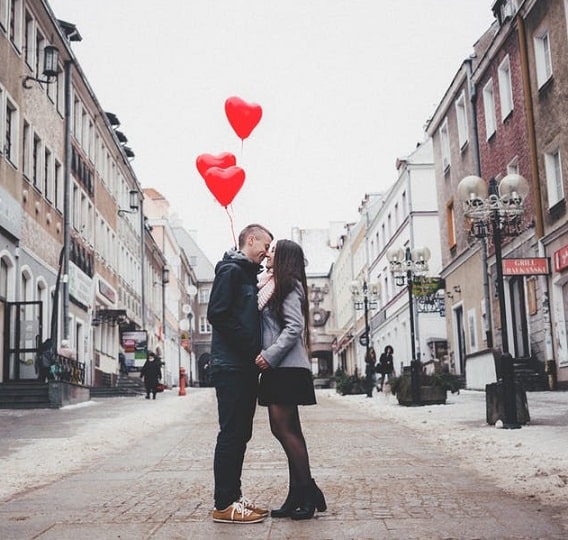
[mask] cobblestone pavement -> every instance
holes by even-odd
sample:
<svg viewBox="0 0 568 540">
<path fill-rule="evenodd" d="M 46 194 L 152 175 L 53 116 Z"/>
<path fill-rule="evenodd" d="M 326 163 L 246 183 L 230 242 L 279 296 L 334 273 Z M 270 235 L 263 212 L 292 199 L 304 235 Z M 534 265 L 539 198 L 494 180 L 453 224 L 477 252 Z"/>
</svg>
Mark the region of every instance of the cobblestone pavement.
<svg viewBox="0 0 568 540">
<path fill-rule="evenodd" d="M 99 400 L 98 406 L 75 410 L 63 420 L 62 411 L 44 411 L 39 417 L 30 413 L 8 422 L 0 417 L 0 459 L 8 455 L 23 439 L 49 437 L 65 440 L 79 422 L 101 427 L 111 419 L 141 407 L 186 408 L 178 421 L 155 428 L 118 450 L 102 450 L 82 467 L 43 486 L 34 486 L 0 502 L 0 538 L 4 540 L 209 539 L 225 538 L 274 539 L 555 539 L 567 538 L 561 519 L 568 509 L 545 507 L 533 500 L 511 497 L 463 467 L 450 455 L 407 428 L 390 421 L 372 422 L 340 400 L 319 395 L 319 406 L 300 409 L 309 448 L 313 474 L 327 498 L 328 510 L 305 522 L 269 518 L 260 524 L 234 525 L 213 523 L 210 516 L 212 508 L 212 457 L 217 426 L 215 396 L 211 389 L 189 390 L 201 396 L 198 402 L 166 392 L 155 402 L 131 398 Z M 281 449 L 270 435 L 265 408 L 257 409 L 255 432 L 248 449 L 242 485 L 246 496 L 270 507 L 281 504 L 287 492 L 287 468 Z"/>
</svg>

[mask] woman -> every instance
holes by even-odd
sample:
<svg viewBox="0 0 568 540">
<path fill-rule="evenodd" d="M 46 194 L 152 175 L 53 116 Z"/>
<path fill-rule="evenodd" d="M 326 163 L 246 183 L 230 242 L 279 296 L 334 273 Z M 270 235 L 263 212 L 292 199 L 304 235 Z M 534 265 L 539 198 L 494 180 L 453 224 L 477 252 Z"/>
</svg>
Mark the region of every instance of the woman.
<svg viewBox="0 0 568 540">
<path fill-rule="evenodd" d="M 385 380 L 388 376 L 389 383 L 394 374 L 393 353 L 393 346 L 387 345 L 384 350 L 379 359 L 379 364 L 381 372 L 380 390 L 382 391 Z"/>
<path fill-rule="evenodd" d="M 145 398 L 150 400 L 150 393 L 152 393 L 152 398 L 156 399 L 157 388 L 158 384 L 162 377 L 161 370 L 161 361 L 156 358 L 154 352 L 149 352 L 148 357 L 140 372 L 140 377 L 144 379 L 146 394 Z"/>
<path fill-rule="evenodd" d="M 263 335 L 263 349 L 256 359 L 256 364 L 261 371 L 259 390 L 259 405 L 268 407 L 271 431 L 281 444 L 287 456 L 289 473 L 289 493 L 281 508 L 272 510 L 271 517 L 290 517 L 296 520 L 312 518 L 316 508 L 320 511 L 325 511 L 327 507 L 323 494 L 311 476 L 307 447 L 302 431 L 298 409 L 298 405 L 312 405 L 316 403 L 309 352 L 308 305 L 304 255 L 301 246 L 289 240 L 280 240 L 272 243 L 266 258 L 266 273 L 259 282 L 259 308 L 261 312 Z"/>
</svg>

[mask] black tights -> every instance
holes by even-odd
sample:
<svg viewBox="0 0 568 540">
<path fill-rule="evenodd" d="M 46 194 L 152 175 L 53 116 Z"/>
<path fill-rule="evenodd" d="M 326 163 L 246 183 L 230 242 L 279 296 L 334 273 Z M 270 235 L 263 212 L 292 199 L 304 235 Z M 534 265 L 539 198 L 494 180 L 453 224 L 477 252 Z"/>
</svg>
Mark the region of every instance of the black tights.
<svg viewBox="0 0 568 540">
<path fill-rule="evenodd" d="M 282 446 L 286 454 L 288 461 L 290 480 L 290 486 L 305 486 L 309 484 L 311 480 L 311 476 L 308 453 L 306 443 L 302 431 L 297 405 L 279 405 L 274 404 L 268 406 L 269 412 L 269 418 L 271 430 L 273 434 Z"/>
</svg>

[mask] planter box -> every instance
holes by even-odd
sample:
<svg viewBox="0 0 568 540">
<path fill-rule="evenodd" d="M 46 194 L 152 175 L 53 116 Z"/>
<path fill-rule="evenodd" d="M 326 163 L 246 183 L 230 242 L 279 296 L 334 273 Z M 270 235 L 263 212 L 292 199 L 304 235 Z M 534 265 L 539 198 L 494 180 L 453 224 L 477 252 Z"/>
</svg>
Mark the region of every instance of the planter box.
<svg viewBox="0 0 568 540">
<path fill-rule="evenodd" d="M 443 387 L 437 386 L 420 386 L 420 401 L 417 403 L 413 403 L 411 391 L 410 387 L 396 393 L 399 404 L 405 406 L 412 406 L 414 405 L 419 406 L 441 404 L 446 404 L 447 392 Z"/>
</svg>

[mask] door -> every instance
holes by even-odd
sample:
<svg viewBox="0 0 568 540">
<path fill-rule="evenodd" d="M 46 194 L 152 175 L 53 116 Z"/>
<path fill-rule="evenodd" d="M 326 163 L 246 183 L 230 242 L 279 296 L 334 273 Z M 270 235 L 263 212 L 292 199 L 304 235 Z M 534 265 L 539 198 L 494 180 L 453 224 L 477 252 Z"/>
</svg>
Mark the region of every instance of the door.
<svg viewBox="0 0 568 540">
<path fill-rule="evenodd" d="M 457 361 L 457 365 L 460 369 L 455 372 L 461 374 L 465 374 L 466 345 L 465 334 L 464 321 L 463 306 L 459 306 L 454 309 L 455 333 L 457 343 L 457 347 L 455 347 L 455 352 L 458 356 Z"/>
<path fill-rule="evenodd" d="M 3 381 L 32 380 L 37 378 L 36 366 L 35 364 L 43 333 L 42 301 L 30 301 L 28 302 L 7 302 L 4 316 L 4 333 L 5 337 L 4 344 Z"/>
<path fill-rule="evenodd" d="M 524 277 L 515 277 L 510 280 L 509 288 L 511 307 L 511 320 L 513 349 L 512 353 L 514 357 L 521 358 L 529 358 L 530 352 L 527 318 L 525 296 Z"/>
</svg>

